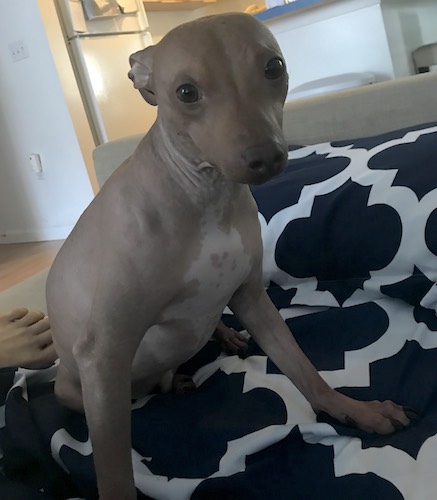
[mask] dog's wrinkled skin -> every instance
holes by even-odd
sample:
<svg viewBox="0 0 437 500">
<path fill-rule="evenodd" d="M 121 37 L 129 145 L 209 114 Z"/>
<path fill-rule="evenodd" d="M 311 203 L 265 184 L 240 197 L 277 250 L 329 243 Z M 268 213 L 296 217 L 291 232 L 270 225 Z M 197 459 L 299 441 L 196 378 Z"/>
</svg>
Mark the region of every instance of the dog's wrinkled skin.
<svg viewBox="0 0 437 500">
<path fill-rule="evenodd" d="M 112 175 L 83 215 L 62 248 L 50 272 L 47 290 L 48 306 L 56 347 L 61 359 L 55 390 L 61 402 L 86 414 L 93 447 L 100 499 L 136 499 L 131 461 L 130 418 L 131 398 L 145 395 L 167 373 L 196 353 L 209 340 L 227 303 L 254 339 L 307 398 L 315 411 L 324 411 L 342 422 L 346 421 L 370 432 L 389 433 L 410 422 L 401 407 L 389 402 L 357 402 L 329 388 L 302 352 L 262 287 L 262 247 L 256 207 L 246 183 L 262 183 L 283 169 L 286 159 L 286 147 L 282 131 L 282 109 L 287 91 L 287 73 L 281 71 L 282 56 L 274 38 L 260 22 L 245 14 L 227 14 L 205 18 L 174 29 L 159 44 L 132 55 L 130 77 L 148 102 L 158 106 L 158 119 L 132 156 Z"/>
</svg>

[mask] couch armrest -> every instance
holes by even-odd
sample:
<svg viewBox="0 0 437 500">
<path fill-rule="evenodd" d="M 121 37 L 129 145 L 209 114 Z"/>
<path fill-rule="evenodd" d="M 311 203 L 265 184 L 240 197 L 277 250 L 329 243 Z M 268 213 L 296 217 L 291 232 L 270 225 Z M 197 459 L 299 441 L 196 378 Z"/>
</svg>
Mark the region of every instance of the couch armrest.
<svg viewBox="0 0 437 500">
<path fill-rule="evenodd" d="M 93 159 L 97 178 L 100 188 L 118 166 L 120 166 L 135 150 L 140 141 L 145 136 L 140 134 L 107 142 L 97 147 L 93 152 Z"/>
<path fill-rule="evenodd" d="M 287 102 L 284 109 L 284 130 L 288 144 L 312 144 L 370 136 L 412 125 L 437 121 L 437 71 L 369 85 L 357 88 L 295 101 Z"/>
</svg>

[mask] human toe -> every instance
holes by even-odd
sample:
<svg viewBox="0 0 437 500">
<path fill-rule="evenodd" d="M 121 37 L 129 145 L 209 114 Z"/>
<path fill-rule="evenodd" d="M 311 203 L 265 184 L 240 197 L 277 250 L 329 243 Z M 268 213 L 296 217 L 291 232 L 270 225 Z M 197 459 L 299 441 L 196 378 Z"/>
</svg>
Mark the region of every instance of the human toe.
<svg viewBox="0 0 437 500">
<path fill-rule="evenodd" d="M 29 312 L 27 308 L 21 307 L 19 308 L 15 308 L 7 314 L 0 316 L 0 321 L 4 321 L 6 323 L 14 322 L 21 319 L 26 316 L 27 313 Z"/>
<path fill-rule="evenodd" d="M 21 326 L 31 326 L 45 318 L 45 314 L 41 311 L 37 311 L 29 310 L 23 317 L 17 320 L 16 320 L 20 325 Z"/>
</svg>

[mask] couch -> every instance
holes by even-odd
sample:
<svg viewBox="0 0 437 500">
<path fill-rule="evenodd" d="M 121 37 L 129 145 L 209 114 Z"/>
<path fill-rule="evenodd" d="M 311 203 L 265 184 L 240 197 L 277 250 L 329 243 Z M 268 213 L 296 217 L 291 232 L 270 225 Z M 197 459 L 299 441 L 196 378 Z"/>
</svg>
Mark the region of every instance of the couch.
<svg viewBox="0 0 437 500">
<path fill-rule="evenodd" d="M 319 416 L 251 339 L 245 357 L 223 355 L 213 340 L 184 368 L 192 375 L 198 390 L 186 395 L 158 394 L 133 402 L 133 459 L 139 498 L 176 499 L 405 499 L 411 500 L 436 498 L 437 484 L 437 223 L 437 73 L 429 73 L 289 103 L 285 105 L 284 128 L 289 145 L 289 165 L 284 173 L 252 191 L 258 204 L 264 248 L 264 280 L 269 294 L 305 352 L 328 383 L 337 390 L 359 399 L 391 399 L 415 411 L 418 416 L 408 428 L 388 436 L 369 435 Z M 6 370 L 1 373 L 4 421 L 0 423 L 0 440 L 4 452 L 3 465 L 8 477 L 40 495 L 39 489 L 54 498 L 96 498 L 91 449 L 84 418 L 59 406 L 52 395 L 55 367 L 46 371 Z M 139 136 L 103 144 L 95 150 L 94 157 L 98 180 L 102 184 L 115 168 L 138 144 Z M 0 294 L 1 308 L 42 302 L 45 272 L 31 281 Z M 224 310 L 223 321 L 235 328 L 241 328 L 229 310 Z"/>
</svg>

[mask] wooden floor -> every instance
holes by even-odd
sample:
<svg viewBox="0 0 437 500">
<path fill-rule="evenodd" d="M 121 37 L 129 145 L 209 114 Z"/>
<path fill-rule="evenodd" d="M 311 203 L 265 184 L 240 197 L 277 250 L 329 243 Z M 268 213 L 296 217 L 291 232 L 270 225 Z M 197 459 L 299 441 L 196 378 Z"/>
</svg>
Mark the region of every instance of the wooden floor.
<svg viewBox="0 0 437 500">
<path fill-rule="evenodd" d="M 63 241 L 50 241 L 46 242 L 23 243 L 17 244 L 0 244 L 0 292 L 26 279 L 51 265 Z"/>
</svg>

